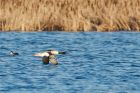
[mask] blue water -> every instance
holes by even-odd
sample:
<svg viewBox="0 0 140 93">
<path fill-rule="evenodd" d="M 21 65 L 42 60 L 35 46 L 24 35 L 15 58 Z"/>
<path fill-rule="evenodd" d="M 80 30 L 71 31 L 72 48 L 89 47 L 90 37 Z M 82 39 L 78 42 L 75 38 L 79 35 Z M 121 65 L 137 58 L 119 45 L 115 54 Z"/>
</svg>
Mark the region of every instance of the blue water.
<svg viewBox="0 0 140 93">
<path fill-rule="evenodd" d="M 134 32 L 78 32 L 74 33 L 70 32 L 1 32 L 0 35 L 0 93 L 60 93 L 140 93 L 140 33 Z M 43 65 L 40 58 L 34 57 L 33 58 L 32 54 L 43 51 L 49 49 L 54 49 L 62 51 L 66 51 L 68 53 L 65 55 L 58 55 L 57 60 L 59 61 L 59 65 L 53 65 L 51 64 L 47 65 Z M 9 56 L 9 50 L 13 50 L 21 54 L 18 56 Z"/>
</svg>

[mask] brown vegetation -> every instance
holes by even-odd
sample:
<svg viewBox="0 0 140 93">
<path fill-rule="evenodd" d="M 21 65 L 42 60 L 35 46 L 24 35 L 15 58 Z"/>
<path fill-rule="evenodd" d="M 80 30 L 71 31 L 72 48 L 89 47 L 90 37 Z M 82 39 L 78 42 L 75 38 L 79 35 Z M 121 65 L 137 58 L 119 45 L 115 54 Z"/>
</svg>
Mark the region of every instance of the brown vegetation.
<svg viewBox="0 0 140 93">
<path fill-rule="evenodd" d="M 140 31 L 140 0 L 0 0 L 0 30 L 5 31 L 10 31 L 14 30 L 19 31 L 52 31 L 56 30 L 63 31 L 115 31 L 119 30 Z"/>
</svg>

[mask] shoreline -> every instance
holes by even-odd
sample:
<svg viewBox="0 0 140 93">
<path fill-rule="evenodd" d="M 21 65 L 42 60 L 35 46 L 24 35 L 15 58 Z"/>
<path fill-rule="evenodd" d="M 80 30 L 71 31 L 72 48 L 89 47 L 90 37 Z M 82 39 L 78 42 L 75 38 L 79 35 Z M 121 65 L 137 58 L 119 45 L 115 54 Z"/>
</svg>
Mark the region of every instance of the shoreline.
<svg viewBox="0 0 140 93">
<path fill-rule="evenodd" d="M 79 31 L 83 32 L 89 31 L 87 32 L 93 31 L 104 32 L 112 31 L 110 32 L 123 31 L 140 31 L 140 1 L 138 0 L 86 0 L 36 0 L 29 0 L 31 1 L 25 0 L 0 0 L 0 31 L 22 31 L 26 32 L 39 31 L 58 31 L 75 32 L 79 32 Z"/>
</svg>

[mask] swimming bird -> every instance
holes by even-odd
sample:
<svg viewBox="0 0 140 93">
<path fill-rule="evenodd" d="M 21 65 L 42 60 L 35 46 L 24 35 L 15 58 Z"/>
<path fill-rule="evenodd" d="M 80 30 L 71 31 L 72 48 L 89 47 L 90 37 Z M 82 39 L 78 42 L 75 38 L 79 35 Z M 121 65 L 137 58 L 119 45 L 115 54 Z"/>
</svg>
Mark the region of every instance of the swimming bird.
<svg viewBox="0 0 140 93">
<path fill-rule="evenodd" d="M 42 58 L 42 62 L 45 64 L 49 64 L 49 62 L 50 62 L 55 65 L 59 64 L 58 63 L 58 61 L 56 59 L 55 55 L 62 54 L 66 54 L 66 52 L 62 52 L 55 50 L 47 50 L 47 51 L 34 54 L 33 56 L 43 57 Z"/>
<path fill-rule="evenodd" d="M 10 51 L 9 55 L 10 54 L 11 56 L 15 56 L 20 54 L 14 51 Z"/>
</svg>

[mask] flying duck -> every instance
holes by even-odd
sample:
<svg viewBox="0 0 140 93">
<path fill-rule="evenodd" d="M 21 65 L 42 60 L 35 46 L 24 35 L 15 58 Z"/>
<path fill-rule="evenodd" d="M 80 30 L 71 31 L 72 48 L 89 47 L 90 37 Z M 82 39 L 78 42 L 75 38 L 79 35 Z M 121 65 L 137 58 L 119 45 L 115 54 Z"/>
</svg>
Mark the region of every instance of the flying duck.
<svg viewBox="0 0 140 93">
<path fill-rule="evenodd" d="M 43 57 L 42 58 L 42 62 L 45 64 L 49 64 L 49 62 L 50 62 L 55 65 L 59 64 L 58 63 L 58 62 L 55 57 L 55 55 L 62 54 L 66 54 L 66 52 L 60 52 L 56 50 L 47 50 L 47 51 L 34 54 L 33 56 Z"/>
</svg>

